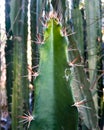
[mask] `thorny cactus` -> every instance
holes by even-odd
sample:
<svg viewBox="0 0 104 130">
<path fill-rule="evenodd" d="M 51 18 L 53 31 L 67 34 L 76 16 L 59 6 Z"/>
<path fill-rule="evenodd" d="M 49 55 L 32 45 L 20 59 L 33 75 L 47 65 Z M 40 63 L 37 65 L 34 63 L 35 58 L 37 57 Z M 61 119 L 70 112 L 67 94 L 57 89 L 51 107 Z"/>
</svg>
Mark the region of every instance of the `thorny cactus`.
<svg viewBox="0 0 104 130">
<path fill-rule="evenodd" d="M 50 13 L 48 20 L 46 23 L 46 28 L 44 32 L 44 40 L 43 42 L 41 41 L 40 49 L 40 58 L 39 69 L 37 73 L 39 73 L 39 76 L 36 76 L 34 81 L 35 89 L 35 95 L 34 110 L 33 112 L 34 118 L 31 123 L 30 128 L 30 130 L 36 129 L 37 130 L 43 130 L 41 129 L 48 130 L 62 130 L 60 129 L 68 130 L 70 129 L 77 130 L 78 120 L 78 115 L 77 108 L 74 104 L 73 96 L 70 84 L 70 80 L 69 76 L 71 76 L 70 71 L 68 57 L 68 42 L 66 37 L 64 33 L 65 33 L 61 26 L 60 19 L 57 18 L 57 14 Z M 38 44 L 40 41 L 37 41 Z"/>
<path fill-rule="evenodd" d="M 49 130 L 58 129 L 66 129 L 64 130 L 71 129 L 76 130 L 78 127 L 77 111 L 76 107 L 78 107 L 80 117 L 81 121 L 84 125 L 83 126 L 89 129 L 96 130 L 98 129 L 97 118 L 97 117 L 94 105 L 89 83 L 86 76 L 83 64 L 81 62 L 81 57 L 79 52 L 77 48 L 77 45 L 75 41 L 73 36 L 69 35 L 66 33 L 67 29 L 66 28 L 62 28 L 60 24 L 61 24 L 60 17 L 58 19 L 55 14 L 53 14 L 47 18 L 46 27 L 45 31 L 44 32 L 44 40 L 42 41 L 40 40 L 40 36 L 38 33 L 37 39 L 38 39 L 37 43 L 41 43 L 40 48 L 40 58 L 39 69 L 35 78 L 34 84 L 35 88 L 35 98 L 33 115 L 32 122 L 30 126 L 30 130 L 35 129 L 39 130 L 44 129 L 51 129 Z M 77 52 L 70 51 L 70 47 L 68 50 L 68 45 L 73 47 L 76 51 Z M 74 125 L 72 120 L 70 119 L 75 119 L 74 123 Z M 74 116 L 73 114 L 69 113 L 74 113 Z M 68 110 L 67 107 L 65 107 L 68 106 Z M 68 52 L 69 49 L 69 54 Z"/>
<path fill-rule="evenodd" d="M 27 0 L 21 0 L 15 1 L 17 0 L 11 0 L 10 2 L 9 0 L 9 5 L 6 7 L 10 8 L 10 14 L 9 16 L 11 20 L 11 25 L 7 33 L 8 33 L 10 36 L 9 31 L 12 30 L 12 37 L 11 35 L 12 43 L 12 59 L 10 59 L 12 62 L 12 68 L 9 68 L 8 76 L 11 76 L 11 87 L 10 84 L 8 89 L 10 92 L 12 88 L 12 95 L 9 95 L 12 99 L 10 110 L 11 110 L 12 124 L 12 129 L 15 130 L 20 129 L 24 129 L 22 125 L 19 122 L 18 116 L 23 114 L 24 111 L 27 111 L 28 105 L 28 88 L 27 71 L 27 51 L 26 53 L 27 45 L 27 22 L 24 21 L 27 21 Z M 7 41 L 7 48 L 10 46 L 11 42 L 9 41 Z M 8 38 L 10 41 L 9 37 Z M 8 88 L 8 83 L 7 86 Z M 9 49 L 11 49 L 10 47 Z M 9 58 L 11 58 L 10 56 Z"/>
<path fill-rule="evenodd" d="M 33 66 L 36 65 L 36 69 L 33 69 L 33 73 L 34 83 L 35 97 L 34 106 L 34 110 L 35 111 L 26 113 L 22 116 L 28 105 L 28 91 L 27 87 L 28 83 L 25 77 L 27 73 L 26 53 L 27 31 L 27 23 L 24 21 L 27 21 L 27 1 L 21 0 L 15 1 L 17 0 L 4 0 L 9 3 L 5 6 L 12 7 L 10 12 L 7 8 L 7 14 L 11 20 L 9 28 L 6 27 L 8 41 L 7 43 L 8 50 L 11 42 L 13 46 L 11 46 L 12 54 L 9 58 L 11 58 L 12 66 L 7 68 L 7 77 L 11 76 L 10 80 L 7 81 L 8 90 L 7 88 L 8 97 L 10 97 L 9 92 L 12 93 L 12 105 L 11 109 L 12 121 L 12 129 L 25 129 L 23 125 L 18 123 L 19 119 L 17 117 L 24 118 L 19 122 L 28 123 L 28 128 L 31 130 L 43 130 L 41 129 L 48 130 L 78 130 L 78 123 L 81 125 L 83 130 L 98 130 L 98 123 L 97 116 L 93 100 L 92 89 L 91 83 L 88 82 L 82 58 L 84 53 L 83 42 L 82 38 L 87 36 L 82 32 L 84 32 L 83 28 L 80 22 L 80 20 L 82 24 L 81 13 L 78 9 L 79 1 L 73 0 L 74 6 L 73 14 L 81 16 L 73 24 L 76 33 L 72 33 L 68 28 L 62 27 L 62 25 L 65 20 L 69 20 L 70 16 L 66 17 L 67 13 L 71 14 L 70 13 L 70 9 L 66 6 L 69 1 L 50 0 L 45 3 L 49 3 L 49 8 L 47 12 L 54 8 L 54 10 L 60 12 L 63 16 L 64 21 L 61 21 L 61 17 L 55 13 L 50 13 L 50 16 L 46 15 L 44 20 L 44 16 L 43 18 L 44 32 L 43 36 L 44 38 L 43 42 L 40 34 L 38 34 L 36 38 L 36 33 L 42 32 L 40 29 L 39 16 L 41 12 L 39 6 L 42 6 L 42 10 L 45 1 L 39 0 L 31 0 L 31 10 L 30 8 L 31 16 L 31 32 L 33 55 L 33 62 L 32 60 Z M 37 56 L 38 45 L 35 44 L 39 44 L 40 59 L 39 64 L 39 68 L 37 71 L 37 64 L 39 59 L 35 62 L 34 58 Z M 96 32 L 94 32 L 93 37 L 89 39 L 95 43 Z M 94 50 L 94 54 L 96 53 L 96 49 L 93 48 L 91 44 L 91 51 Z M 94 73 L 90 73 L 92 81 L 93 81 Z M 89 65 L 91 68 L 92 62 L 89 58 Z M 87 2 L 86 9 L 91 9 Z M 85 31 L 87 31 L 91 33 L 93 29 L 89 29 Z M 95 68 L 96 66 L 96 60 L 95 56 L 91 56 L 95 58 Z M 32 7 L 36 4 L 36 10 Z M 6 61 L 9 64 L 8 55 Z M 67 34 L 67 29 L 70 33 L 70 35 Z M 95 29 L 95 23 L 92 28 Z M 81 122 L 78 121 L 78 115 L 80 120 Z M 75 34 L 75 38 L 71 34 Z M 33 24 L 35 20 L 36 24 Z M 13 39 L 11 40 L 11 34 Z M 12 91 L 11 90 L 12 85 L 13 87 Z M 88 13 L 89 17 L 89 12 L 85 11 Z M 94 13 L 92 11 L 91 15 Z M 79 45 L 80 41 L 82 43 Z M 26 100 L 24 99 L 26 95 Z M 22 128 L 17 128 L 18 126 Z M 34 40 L 37 38 L 37 41 Z M 88 22 L 87 20 L 83 19 Z"/>
</svg>

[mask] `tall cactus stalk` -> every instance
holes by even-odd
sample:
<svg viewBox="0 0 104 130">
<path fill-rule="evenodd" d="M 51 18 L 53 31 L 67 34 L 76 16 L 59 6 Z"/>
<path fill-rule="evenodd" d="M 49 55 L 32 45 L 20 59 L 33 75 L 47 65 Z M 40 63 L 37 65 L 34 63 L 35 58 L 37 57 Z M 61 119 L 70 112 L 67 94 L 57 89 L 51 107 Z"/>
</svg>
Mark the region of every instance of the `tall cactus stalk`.
<svg viewBox="0 0 104 130">
<path fill-rule="evenodd" d="M 19 129 L 23 129 L 23 125 L 19 124 L 18 121 L 20 119 L 16 118 L 19 116 L 17 115 L 23 115 L 23 113 L 28 107 L 28 82 L 26 77 L 27 73 L 27 52 L 26 54 L 27 38 L 27 3 L 28 3 L 27 0 L 21 0 L 15 1 L 17 0 L 11 0 L 11 2 L 10 4 L 12 8 L 11 9 L 11 14 L 10 12 L 11 18 L 11 26 L 13 33 L 13 81 L 12 98 L 11 108 L 12 122 L 12 129 L 15 130 Z"/>
<path fill-rule="evenodd" d="M 87 35 L 82 33 L 86 31 L 83 25 L 85 21 L 86 17 L 86 15 L 84 14 L 80 14 L 82 13 L 80 12 L 85 13 L 85 3 L 79 3 L 78 1 L 77 5 L 74 1 L 73 3 L 73 7 L 75 7 L 72 10 L 72 16 L 70 16 L 73 22 L 72 30 L 73 32 L 73 29 L 76 34 L 73 35 L 75 36 L 69 36 L 69 43 L 70 41 L 69 48 L 69 59 L 71 64 L 71 62 L 74 63 L 70 65 L 72 66 L 71 72 L 73 76 L 71 84 L 73 93 L 74 93 L 74 98 L 75 102 L 80 102 L 78 101 L 87 102 L 81 106 L 78 106 L 79 113 L 79 117 L 82 123 L 83 130 L 86 129 L 98 129 L 97 117 L 95 107 L 92 96 L 92 93 L 90 89 L 91 84 L 88 82 L 86 74 L 84 70 L 84 65 L 83 58 L 85 58 L 84 54 L 86 50 L 84 50 L 84 45 L 86 41 L 85 41 L 84 37 L 87 37 Z M 94 111 L 94 112 L 92 111 L 93 109 Z M 67 22 L 68 24 L 68 21 Z"/>
<path fill-rule="evenodd" d="M 2 34 L 4 35 L 1 31 L 1 26 L 0 29 L 0 117 L 2 114 L 1 110 L 2 106 L 6 106 L 7 102 L 6 101 L 10 104 L 9 111 L 11 111 L 12 125 L 12 130 L 23 130 L 27 129 L 32 130 L 78 130 L 78 129 L 85 130 L 99 130 L 97 114 L 98 112 L 103 115 L 103 108 L 104 103 L 100 105 L 102 111 L 100 113 L 98 110 L 98 102 L 101 103 L 101 100 L 98 100 L 98 96 L 103 97 L 101 93 L 97 95 L 97 73 L 99 75 L 102 71 L 97 70 L 97 62 L 103 61 L 100 56 L 97 44 L 100 44 L 99 36 L 100 34 L 99 27 L 100 29 L 100 0 L 55 0 L 3 0 L 6 2 L 5 7 L 5 22 L 6 35 L 7 39 L 6 43 L 6 47 L 1 38 Z M 29 40 L 31 39 L 29 47 L 31 46 L 32 56 L 30 59 L 32 59 L 32 66 L 27 66 L 27 40 Z M 28 86 L 31 87 L 34 92 L 34 101 L 28 92 Z M 29 81 L 34 85 L 28 84 L 28 79 L 27 68 L 30 72 L 32 77 Z M 7 88 L 7 94 L 8 100 L 6 100 L 6 94 L 5 85 Z M 26 129 L 25 123 L 29 123 Z M 102 91 L 102 87 L 98 87 Z M 6 66 L 5 63 L 5 57 L 6 59 Z M 8 111 L 6 107 L 7 113 L 8 115 Z M 78 128 L 79 125 L 82 128 Z M 98 83 L 101 85 L 101 82 Z"/>
<path fill-rule="evenodd" d="M 100 11 L 99 4 L 100 6 L 99 1 L 95 0 L 90 1 L 90 0 L 89 1 L 85 0 L 86 15 L 87 29 L 87 42 L 88 48 L 87 46 L 88 56 L 88 63 L 89 69 L 94 69 L 95 71 L 91 71 L 89 72 L 89 76 L 91 84 L 95 81 L 93 80 L 96 79 L 96 70 L 97 56 L 97 41 L 96 43 L 97 39 L 96 41 L 97 37 L 97 31 L 99 27 L 98 22 L 100 20 L 99 16 L 100 18 L 99 11 Z M 96 31 L 93 31 L 94 30 Z"/>
<path fill-rule="evenodd" d="M 37 65 L 39 62 L 39 56 L 37 43 L 36 45 L 35 43 L 37 37 L 37 34 L 41 32 L 43 30 L 40 30 L 40 25 L 41 27 L 40 22 L 40 15 L 42 11 L 42 6 L 43 8 L 42 4 L 43 5 L 45 1 L 42 2 L 42 0 L 31 0 L 30 3 L 30 12 L 31 16 L 30 14 L 31 24 L 30 23 L 31 31 L 31 36 L 32 50 L 32 64 L 33 68 L 35 67 L 33 66 L 37 66 Z M 38 68 L 33 69 L 33 72 L 35 70 Z"/>
<path fill-rule="evenodd" d="M 68 54 L 67 50 L 68 45 L 67 41 L 63 35 L 62 37 L 61 31 L 62 33 L 62 29 L 59 22 L 56 17 L 52 14 L 53 15 L 48 18 L 50 19 L 47 23 L 47 28 L 44 33 L 44 44 L 40 45 L 40 57 L 39 72 L 39 76 L 35 79 L 34 83 L 36 87 L 35 88 L 35 99 L 33 115 L 34 115 L 34 119 L 31 123 L 30 128 L 30 130 L 35 130 L 33 129 L 40 130 L 44 129 L 51 130 L 55 130 L 53 129 L 62 130 L 62 129 L 69 130 L 77 130 L 78 116 L 77 109 L 74 105 L 73 107 L 74 102 L 72 93 L 71 91 L 69 75 L 71 77 L 68 62 Z"/>
<path fill-rule="evenodd" d="M 97 63 L 98 63 L 100 58 L 99 57 L 98 55 L 99 47 L 100 42 L 97 42 L 97 40 L 100 35 L 99 36 L 99 32 L 100 26 L 99 28 L 100 22 L 100 1 L 95 0 L 89 1 L 86 0 L 85 2 L 86 14 L 87 30 L 87 43 L 88 47 L 87 45 L 88 57 L 88 68 L 92 71 L 89 71 L 89 77 L 91 85 L 90 87 L 91 87 L 93 95 L 94 103 L 96 107 L 96 111 L 98 112 L 98 95 L 96 90 L 98 86 L 97 87 L 97 82 L 95 83 L 96 80 L 98 76 L 96 75 L 98 74 L 97 71 L 98 67 L 97 69 Z"/>
<path fill-rule="evenodd" d="M 83 101 L 81 102 L 85 101 L 87 103 L 85 103 L 81 106 L 79 105 L 78 107 L 80 118 L 83 123 L 87 128 L 88 129 L 95 129 L 97 130 L 98 128 L 97 118 L 97 114 L 95 108 L 94 102 L 93 101 L 92 94 L 90 88 L 90 84 L 88 80 L 87 81 L 87 77 L 84 70 L 84 67 L 81 61 L 81 57 L 79 52 L 77 49 L 77 46 L 76 41 L 75 41 L 73 36 L 69 37 L 69 39 L 70 42 L 69 47 L 72 46 L 73 46 L 75 50 L 76 50 L 78 51 L 69 51 L 69 55 L 70 63 L 73 61 L 76 61 L 73 64 L 71 71 L 73 75 L 71 86 L 72 86 L 72 90 L 74 94 L 75 103 L 76 102 Z"/>
</svg>

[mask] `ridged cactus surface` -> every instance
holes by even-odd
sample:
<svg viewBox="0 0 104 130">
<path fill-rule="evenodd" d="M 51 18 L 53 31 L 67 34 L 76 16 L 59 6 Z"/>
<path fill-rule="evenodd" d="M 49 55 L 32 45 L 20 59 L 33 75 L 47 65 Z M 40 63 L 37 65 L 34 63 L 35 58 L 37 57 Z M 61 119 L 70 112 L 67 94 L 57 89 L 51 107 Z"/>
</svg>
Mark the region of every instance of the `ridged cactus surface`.
<svg viewBox="0 0 104 130">
<path fill-rule="evenodd" d="M 10 15 L 11 21 L 11 26 L 13 33 L 13 69 L 12 71 L 13 75 L 12 79 L 13 77 L 12 96 L 11 110 L 12 124 L 12 130 L 16 130 L 19 129 L 19 130 L 23 129 L 23 124 L 18 122 L 21 120 L 17 118 L 19 117 L 17 116 L 23 115 L 24 112 L 27 111 L 28 107 L 28 81 L 26 75 L 27 77 L 27 53 L 26 51 L 27 47 L 26 43 L 27 43 L 27 8 L 27 0 L 21 0 L 15 1 L 17 0 L 11 0 L 10 4 L 11 8 L 12 6 Z"/>
<path fill-rule="evenodd" d="M 34 115 L 34 119 L 31 123 L 30 128 L 30 130 L 35 130 L 33 129 L 40 130 L 70 130 L 77 130 L 78 114 L 77 109 L 74 105 L 73 107 L 74 102 L 72 93 L 70 85 L 70 80 L 69 76 L 71 76 L 70 73 L 68 62 L 68 48 L 67 39 L 63 36 L 62 35 L 62 28 L 55 14 L 51 14 L 47 23 L 47 27 L 45 31 L 44 32 L 44 43 L 40 45 L 40 54 L 39 73 L 38 71 L 39 75 L 38 78 L 37 76 L 34 82 L 35 86 L 35 99 L 33 115 Z"/>
</svg>

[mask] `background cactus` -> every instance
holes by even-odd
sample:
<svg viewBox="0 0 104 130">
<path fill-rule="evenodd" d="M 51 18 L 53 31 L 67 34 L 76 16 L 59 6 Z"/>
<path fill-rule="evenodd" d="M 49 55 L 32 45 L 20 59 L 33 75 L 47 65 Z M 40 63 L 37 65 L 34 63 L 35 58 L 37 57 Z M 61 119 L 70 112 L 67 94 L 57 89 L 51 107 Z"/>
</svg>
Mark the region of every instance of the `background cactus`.
<svg viewBox="0 0 104 130">
<path fill-rule="evenodd" d="M 20 128 L 18 129 L 23 129 L 23 126 L 17 121 L 19 121 L 18 116 L 23 114 L 24 111 L 27 110 L 28 104 L 28 81 L 26 76 L 27 74 L 27 54 L 26 50 L 27 42 L 27 23 L 24 21 L 27 21 L 27 1 L 23 1 L 19 0 L 21 1 L 10 1 L 10 7 L 8 8 L 12 7 L 10 13 L 11 25 L 10 29 L 11 29 L 13 33 L 13 37 L 12 42 L 13 42 L 13 46 L 12 53 L 13 51 L 12 58 L 12 66 L 13 66 L 12 70 L 10 70 L 8 71 L 12 71 L 9 74 L 13 73 L 12 74 L 12 86 L 8 86 L 11 87 L 7 89 L 11 89 L 12 87 L 12 100 L 11 107 L 12 125 L 12 129 L 13 129 L 17 130 L 19 125 Z M 9 48 L 10 41 L 7 41 L 8 44 L 7 44 Z M 8 68 L 10 69 L 10 67 Z M 9 76 L 11 76 L 10 74 Z"/>
<path fill-rule="evenodd" d="M 71 70 L 73 75 L 72 82 L 71 84 L 72 88 L 74 94 L 75 102 L 83 101 L 83 100 L 87 103 L 82 103 L 82 105 L 78 107 L 79 109 L 79 115 L 81 116 L 79 116 L 82 121 L 80 122 L 84 122 L 82 124 L 86 126 L 89 129 L 98 129 L 97 119 L 96 112 L 93 100 L 92 95 L 90 88 L 90 84 L 88 80 L 87 81 L 87 76 L 84 70 L 84 67 L 81 61 L 81 59 L 80 52 L 77 49 L 77 45 L 75 41 L 73 36 L 72 36 L 70 37 L 69 38 L 70 44 L 68 45 L 75 47 L 73 48 L 77 50 L 78 51 L 70 51 L 69 54 L 70 60 L 70 64 L 73 60 L 77 59 L 75 63 L 74 62 Z M 88 119 L 90 118 L 91 120 Z M 76 90 L 77 88 L 77 92 Z"/>
</svg>

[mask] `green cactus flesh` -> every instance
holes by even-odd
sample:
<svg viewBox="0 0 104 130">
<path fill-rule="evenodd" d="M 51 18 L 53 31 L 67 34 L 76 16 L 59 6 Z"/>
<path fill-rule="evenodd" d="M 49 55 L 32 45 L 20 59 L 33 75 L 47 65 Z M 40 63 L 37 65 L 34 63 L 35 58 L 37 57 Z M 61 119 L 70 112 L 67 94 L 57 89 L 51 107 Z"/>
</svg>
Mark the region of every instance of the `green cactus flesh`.
<svg viewBox="0 0 104 130">
<path fill-rule="evenodd" d="M 39 72 L 39 76 L 35 79 L 34 83 L 35 87 L 35 99 L 33 115 L 35 116 L 31 123 L 30 128 L 28 129 L 32 130 L 36 129 L 37 130 L 77 130 L 78 114 L 77 109 L 75 106 L 71 106 L 74 104 L 73 96 L 71 90 L 70 83 L 70 79 L 66 77 L 67 76 L 71 76 L 69 71 L 67 75 L 65 76 L 65 70 L 69 70 L 68 61 L 67 47 L 68 47 L 67 41 L 65 37 L 60 34 L 62 28 L 56 19 L 52 17 L 48 22 L 47 24 L 47 28 L 44 32 L 44 36 L 45 42 L 40 47 L 40 57 Z"/>
</svg>

